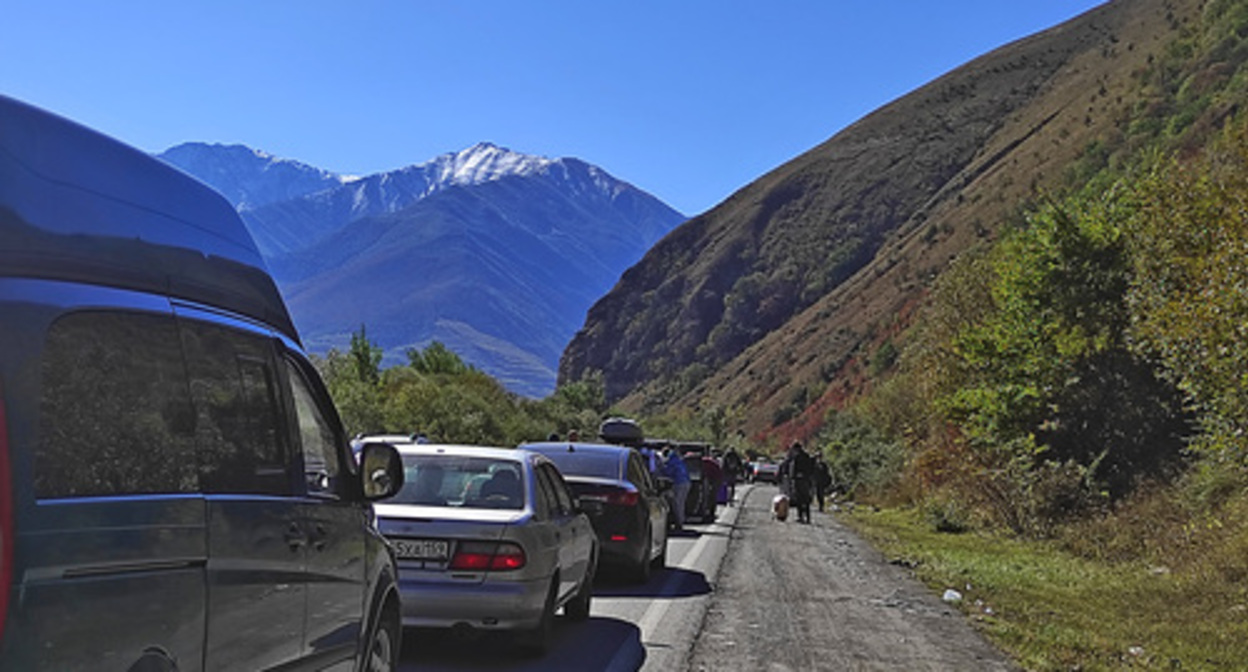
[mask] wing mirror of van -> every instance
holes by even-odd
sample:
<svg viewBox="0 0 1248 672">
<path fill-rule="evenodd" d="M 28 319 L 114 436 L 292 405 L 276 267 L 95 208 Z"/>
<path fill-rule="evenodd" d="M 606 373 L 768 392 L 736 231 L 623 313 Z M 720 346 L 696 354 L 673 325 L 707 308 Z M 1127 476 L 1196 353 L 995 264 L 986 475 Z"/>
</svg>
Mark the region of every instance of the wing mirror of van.
<svg viewBox="0 0 1248 672">
<path fill-rule="evenodd" d="M 367 500 L 378 500 L 392 496 L 400 490 L 404 483 L 404 471 L 401 458 L 395 446 L 384 443 L 368 443 L 363 446 L 360 455 L 361 475 L 364 495 Z"/>
</svg>

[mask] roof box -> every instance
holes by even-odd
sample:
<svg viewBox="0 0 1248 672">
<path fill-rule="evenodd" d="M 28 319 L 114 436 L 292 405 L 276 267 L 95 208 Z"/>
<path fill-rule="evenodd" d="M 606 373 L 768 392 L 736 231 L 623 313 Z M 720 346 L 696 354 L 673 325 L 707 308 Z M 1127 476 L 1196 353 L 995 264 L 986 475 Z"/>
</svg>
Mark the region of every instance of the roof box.
<svg viewBox="0 0 1248 672">
<path fill-rule="evenodd" d="M 639 425 L 632 419 L 615 417 L 603 421 L 599 431 L 600 437 L 604 442 L 612 444 L 639 447 L 644 443 L 644 435 Z"/>
</svg>

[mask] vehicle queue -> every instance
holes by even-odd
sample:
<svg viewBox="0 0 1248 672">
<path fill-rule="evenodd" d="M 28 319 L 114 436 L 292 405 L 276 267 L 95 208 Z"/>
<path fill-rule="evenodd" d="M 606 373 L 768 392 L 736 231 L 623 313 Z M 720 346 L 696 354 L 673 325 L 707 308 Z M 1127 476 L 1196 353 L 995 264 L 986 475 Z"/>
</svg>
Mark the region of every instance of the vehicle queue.
<svg viewBox="0 0 1248 672">
<path fill-rule="evenodd" d="M 29 671 L 330 669 L 387 672 L 397 669 L 405 625 L 514 631 L 524 649 L 540 654 L 548 647 L 556 610 L 572 621 L 588 619 L 598 565 L 621 564 L 640 582 L 666 563 L 670 488 L 651 472 L 633 422 L 604 422 L 602 447 L 571 440 L 513 448 L 430 445 L 423 437 L 383 435 L 348 440 L 339 415 L 244 222 L 222 195 L 138 149 L 18 100 L 0 96 L 0 384 L 0 669 Z"/>
<path fill-rule="evenodd" d="M 717 505 L 731 503 L 728 479 L 746 475 L 746 465 L 733 452 L 727 461 L 708 444 L 643 438 L 633 421 L 614 418 L 603 422 L 597 442 L 553 437 L 512 448 L 434 444 L 422 435 L 361 435 L 352 442 L 356 446 L 382 442 L 395 446 L 402 458 L 405 471 L 402 488 L 394 496 L 375 505 L 379 529 L 395 549 L 404 628 L 443 628 L 464 632 L 498 632 L 510 634 L 521 652 L 540 656 L 550 647 L 552 623 L 559 608 L 571 623 L 588 619 L 594 581 L 601 570 L 618 572 L 625 580 L 642 585 L 666 565 L 669 538 L 680 533 L 682 521 L 714 522 Z M 689 496 L 678 504 L 675 484 L 664 467 L 678 461 L 689 476 Z"/>
</svg>

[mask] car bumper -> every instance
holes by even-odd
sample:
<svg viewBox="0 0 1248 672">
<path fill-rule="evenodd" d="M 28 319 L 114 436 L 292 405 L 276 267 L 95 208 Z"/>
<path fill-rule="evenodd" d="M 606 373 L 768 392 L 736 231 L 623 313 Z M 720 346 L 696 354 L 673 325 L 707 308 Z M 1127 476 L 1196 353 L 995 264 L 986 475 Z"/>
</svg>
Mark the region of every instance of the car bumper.
<svg viewBox="0 0 1248 672">
<path fill-rule="evenodd" d="M 400 576 L 399 586 L 402 606 L 402 619 L 404 627 L 443 627 L 468 626 L 485 630 L 513 630 L 534 628 L 538 625 L 545 605 L 549 583 L 548 579 L 525 581 L 492 581 L 488 579 L 478 583 L 435 582 L 407 579 Z"/>
<path fill-rule="evenodd" d="M 649 550 L 643 547 L 644 540 L 639 536 L 633 536 L 625 541 L 615 540 L 599 535 L 600 562 L 607 565 L 614 566 L 636 565 Z"/>
</svg>

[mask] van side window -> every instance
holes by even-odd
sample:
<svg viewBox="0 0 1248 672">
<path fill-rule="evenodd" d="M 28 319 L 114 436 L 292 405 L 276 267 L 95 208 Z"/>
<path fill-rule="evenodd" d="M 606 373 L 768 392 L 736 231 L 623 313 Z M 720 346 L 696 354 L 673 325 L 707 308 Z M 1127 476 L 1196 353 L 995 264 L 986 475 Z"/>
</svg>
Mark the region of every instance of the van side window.
<svg viewBox="0 0 1248 672">
<path fill-rule="evenodd" d="M 38 498 L 193 492 L 198 488 L 193 414 L 173 317 L 142 313 L 91 311 L 66 315 L 55 322 L 49 330 L 43 359 L 38 446 L 35 451 L 34 478 Z"/>
<path fill-rule="evenodd" d="M 196 407 L 196 429 L 201 465 L 201 484 L 205 493 L 219 493 L 287 495 L 292 491 L 290 460 L 279 429 L 279 398 L 274 371 L 273 349 L 267 337 L 224 326 L 193 320 L 182 320 L 181 325 L 192 396 Z"/>
<path fill-rule="evenodd" d="M 316 396 L 299 370 L 294 364 L 287 362 L 287 367 L 298 425 L 303 458 L 305 480 L 308 495 L 332 496 L 337 495 L 341 464 L 338 438 L 317 403 Z"/>
</svg>

